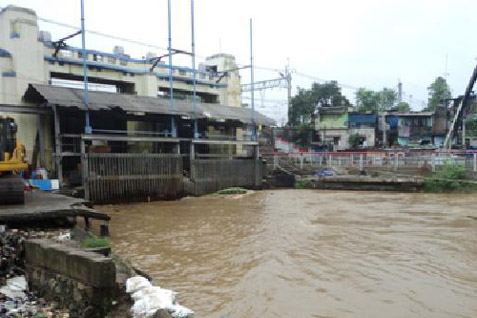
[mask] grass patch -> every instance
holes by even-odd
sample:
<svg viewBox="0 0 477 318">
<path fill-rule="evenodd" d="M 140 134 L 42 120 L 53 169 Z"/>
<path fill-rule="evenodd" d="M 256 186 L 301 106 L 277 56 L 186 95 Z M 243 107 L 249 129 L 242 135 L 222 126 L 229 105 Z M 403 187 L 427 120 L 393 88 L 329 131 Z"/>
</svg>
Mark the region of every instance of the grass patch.
<svg viewBox="0 0 477 318">
<path fill-rule="evenodd" d="M 304 179 L 300 180 L 296 180 L 294 185 L 295 189 L 313 189 L 314 187 L 313 181 L 309 179 Z"/>
<path fill-rule="evenodd" d="M 246 194 L 247 192 L 247 190 L 243 188 L 239 187 L 232 187 L 218 191 L 215 193 L 223 195 L 236 194 Z"/>
<path fill-rule="evenodd" d="M 94 248 L 111 247 L 111 245 L 110 241 L 106 238 L 101 238 L 91 237 L 86 239 L 81 242 L 81 246 L 84 248 Z"/>
<path fill-rule="evenodd" d="M 434 177 L 424 180 L 424 190 L 427 192 L 467 192 L 476 190 L 477 186 L 466 182 L 462 182 L 465 178 L 467 172 L 465 167 L 459 165 L 452 162 L 446 162 L 442 170 L 436 173 Z"/>
</svg>

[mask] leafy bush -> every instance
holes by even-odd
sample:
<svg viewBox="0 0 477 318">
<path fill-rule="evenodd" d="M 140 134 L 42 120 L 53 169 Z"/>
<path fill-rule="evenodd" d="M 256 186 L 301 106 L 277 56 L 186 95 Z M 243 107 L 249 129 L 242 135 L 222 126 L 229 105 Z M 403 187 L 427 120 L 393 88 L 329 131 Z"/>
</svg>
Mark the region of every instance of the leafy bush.
<svg viewBox="0 0 477 318">
<path fill-rule="evenodd" d="M 357 133 L 353 133 L 355 134 L 351 134 L 348 139 L 349 146 L 353 149 L 357 149 L 359 147 L 360 143 L 360 135 Z"/>
<path fill-rule="evenodd" d="M 81 246 L 84 248 L 96 248 L 107 247 L 111 247 L 111 245 L 108 239 L 106 238 L 101 238 L 91 237 L 86 239 L 81 242 Z"/>
<path fill-rule="evenodd" d="M 443 192 L 465 190 L 473 188 L 471 185 L 460 182 L 459 180 L 465 179 L 466 172 L 466 168 L 452 162 L 446 162 L 442 170 L 437 173 L 434 178 L 430 179 L 426 179 L 424 182 L 424 189 L 429 192 Z"/>
</svg>

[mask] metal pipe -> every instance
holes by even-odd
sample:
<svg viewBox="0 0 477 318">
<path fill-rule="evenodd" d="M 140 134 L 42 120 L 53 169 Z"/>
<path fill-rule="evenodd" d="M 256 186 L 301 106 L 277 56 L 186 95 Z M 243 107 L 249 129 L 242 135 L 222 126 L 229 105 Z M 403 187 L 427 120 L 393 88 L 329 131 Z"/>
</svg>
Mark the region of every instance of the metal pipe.
<svg viewBox="0 0 477 318">
<path fill-rule="evenodd" d="M 84 103 L 86 108 L 85 117 L 85 134 L 92 134 L 92 127 L 90 126 L 89 105 L 89 101 L 88 80 L 87 71 L 86 58 L 85 29 L 84 6 L 84 0 L 81 0 L 81 22 L 82 44 L 82 49 L 83 65 L 84 87 Z"/>
<path fill-rule="evenodd" d="M 196 59 L 195 50 L 195 27 L 194 6 L 194 0 L 191 0 L 191 34 L 192 44 L 191 42 L 192 50 L 192 61 L 193 83 L 193 111 L 195 115 L 196 113 L 196 62 L 195 57 Z M 194 121 L 194 138 L 198 138 L 198 121 L 196 118 Z"/>
<path fill-rule="evenodd" d="M 174 109 L 173 92 L 173 77 L 172 54 L 172 33 L 171 28 L 172 30 L 171 21 L 171 0 L 168 0 L 168 42 L 169 64 L 169 83 L 170 89 L 169 87 L 170 99 L 170 107 Z M 175 117 L 171 116 L 171 133 L 172 137 L 177 137 L 177 133 Z"/>
<path fill-rule="evenodd" d="M 255 117 L 255 113 L 254 92 L 254 66 L 253 61 L 254 63 L 253 52 L 253 27 L 252 20 L 250 17 L 250 56 L 251 78 L 251 100 L 252 122 L 252 140 L 256 142 L 256 132 Z"/>
</svg>

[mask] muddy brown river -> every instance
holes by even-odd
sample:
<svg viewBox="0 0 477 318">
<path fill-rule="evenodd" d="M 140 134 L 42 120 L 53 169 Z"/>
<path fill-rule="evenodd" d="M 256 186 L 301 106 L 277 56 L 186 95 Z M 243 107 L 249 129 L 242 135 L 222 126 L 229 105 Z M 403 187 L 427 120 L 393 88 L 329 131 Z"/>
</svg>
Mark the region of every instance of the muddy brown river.
<svg viewBox="0 0 477 318">
<path fill-rule="evenodd" d="M 197 317 L 225 318 L 310 317 L 357 317 L 361 318 L 390 317 L 477 317 L 477 195 L 412 194 L 365 192 L 332 192 L 308 190 L 275 190 L 235 196 L 188 198 L 180 201 L 110 206 L 99 208 L 111 214 L 111 237 L 116 250 L 152 276 L 161 287 L 177 290 L 180 303 L 194 310 Z"/>
</svg>

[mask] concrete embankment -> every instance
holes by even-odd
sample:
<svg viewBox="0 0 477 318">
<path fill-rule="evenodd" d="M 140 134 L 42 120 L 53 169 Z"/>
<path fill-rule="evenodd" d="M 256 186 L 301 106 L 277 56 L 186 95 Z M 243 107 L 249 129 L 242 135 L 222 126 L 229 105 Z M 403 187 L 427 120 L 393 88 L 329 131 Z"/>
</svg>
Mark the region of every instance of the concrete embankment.
<svg viewBox="0 0 477 318">
<path fill-rule="evenodd" d="M 0 317 L 34 317 L 123 318 L 130 317 L 133 303 L 130 295 L 126 293 L 126 280 L 140 274 L 119 256 L 111 253 L 111 247 L 87 248 L 82 244 L 91 239 L 96 243 L 101 240 L 109 245 L 109 240 L 102 238 L 98 238 L 90 232 L 92 226 L 91 218 L 101 221 L 100 232 L 103 236 L 109 233 L 107 224 L 110 219 L 109 215 L 90 208 L 84 200 L 58 195 L 37 192 L 30 195 L 25 205 L 7 206 L 0 206 Z M 158 311 L 159 317 L 163 317 L 166 313 L 172 317 L 186 317 L 177 315 L 178 310 Z M 175 309 L 183 308 L 174 302 Z M 77 218 L 84 218 L 84 222 L 77 222 Z M 85 230 L 77 226 L 84 223 Z M 148 314 L 154 314 L 148 309 Z M 163 308 L 156 304 L 156 308 Z"/>
<path fill-rule="evenodd" d="M 105 317 L 111 309 L 113 301 L 117 293 L 116 288 L 116 272 L 115 265 L 112 259 L 96 253 L 84 251 L 74 247 L 46 240 L 28 240 L 24 242 L 25 254 L 26 277 L 30 288 L 38 292 L 47 300 L 57 301 L 60 307 L 69 309 L 70 317 Z"/>
<path fill-rule="evenodd" d="M 104 223 L 110 219 L 108 215 L 88 208 L 83 200 L 57 195 L 39 192 L 29 193 L 25 205 L 0 206 L 0 251 L 2 260 L 0 266 L 0 304 L 3 309 L 0 313 L 0 317 L 28 317 L 38 315 L 42 317 L 106 317 L 108 313 L 125 303 L 128 309 L 130 305 L 125 297 L 124 285 L 127 278 L 136 274 L 133 269 L 129 267 L 118 257 L 113 258 L 89 251 L 82 247 L 80 242 L 92 234 L 75 226 L 77 217 L 85 218 L 85 225 L 89 226 L 91 217 Z M 120 310 L 125 313 L 113 317 L 126 317 L 128 310 Z"/>
</svg>

